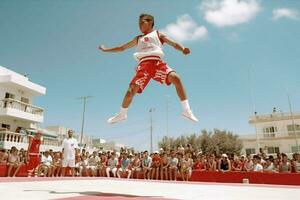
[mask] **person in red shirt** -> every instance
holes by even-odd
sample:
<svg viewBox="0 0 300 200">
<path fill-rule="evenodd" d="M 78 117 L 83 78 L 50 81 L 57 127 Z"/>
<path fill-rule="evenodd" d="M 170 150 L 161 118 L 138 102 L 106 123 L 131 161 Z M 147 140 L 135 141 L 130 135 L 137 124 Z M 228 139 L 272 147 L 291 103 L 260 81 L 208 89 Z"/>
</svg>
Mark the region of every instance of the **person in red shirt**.
<svg viewBox="0 0 300 200">
<path fill-rule="evenodd" d="M 201 155 L 198 155 L 196 160 L 194 164 L 194 170 L 201 171 L 206 171 L 206 162 L 204 156 L 200 154 Z"/>
<path fill-rule="evenodd" d="M 39 156 L 40 150 L 40 146 L 42 142 L 42 135 L 41 131 L 37 131 L 36 135 L 34 137 L 30 136 L 29 137 L 29 143 L 27 153 L 28 164 L 27 167 L 28 173 L 28 177 L 32 176 L 32 173 L 35 172 L 40 163 L 40 154 Z"/>
<path fill-rule="evenodd" d="M 159 152 L 155 151 L 152 159 L 152 166 L 151 179 L 154 179 L 154 175 L 157 175 L 155 176 L 156 180 L 158 180 L 159 174 L 161 163 L 161 158 L 158 153 Z"/>
</svg>

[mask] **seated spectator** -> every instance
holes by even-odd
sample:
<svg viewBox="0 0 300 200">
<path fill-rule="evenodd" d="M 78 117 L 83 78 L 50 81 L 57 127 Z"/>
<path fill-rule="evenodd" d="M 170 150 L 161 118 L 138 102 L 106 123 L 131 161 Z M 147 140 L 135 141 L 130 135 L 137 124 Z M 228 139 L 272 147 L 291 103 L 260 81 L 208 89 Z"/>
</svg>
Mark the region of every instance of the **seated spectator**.
<svg viewBox="0 0 300 200">
<path fill-rule="evenodd" d="M 83 155 L 82 155 L 79 168 L 79 176 L 81 176 L 82 178 L 83 174 L 87 176 L 88 176 L 87 168 L 88 166 L 88 159 L 85 154 Z"/>
<path fill-rule="evenodd" d="M 145 151 L 143 156 L 142 165 L 144 177 L 144 179 L 150 179 L 150 176 L 152 164 L 152 156 L 151 158 L 148 154 L 148 151 Z"/>
<path fill-rule="evenodd" d="M 159 173 L 161 164 L 161 159 L 159 155 L 158 151 L 155 151 L 153 156 L 152 159 L 151 179 L 154 179 L 154 175 L 156 180 L 158 180 L 159 177 Z"/>
<path fill-rule="evenodd" d="M 118 158 L 116 158 L 116 156 L 114 152 L 112 152 L 111 155 L 111 157 L 109 158 L 106 170 L 106 173 L 107 177 L 110 177 L 110 172 L 112 172 L 114 178 L 115 177 L 116 177 L 117 166 L 118 162 Z"/>
<path fill-rule="evenodd" d="M 207 156 L 207 161 L 204 159 L 206 158 L 201 158 L 201 162 L 204 163 L 202 162 L 206 162 L 206 169 L 208 171 L 216 171 L 217 169 L 217 162 L 215 160 L 215 155 L 213 154 L 211 154 Z"/>
<path fill-rule="evenodd" d="M 99 176 L 104 177 L 102 176 L 106 176 L 106 172 L 107 164 L 108 159 L 105 152 L 102 152 L 100 155 L 99 171 Z"/>
<path fill-rule="evenodd" d="M 266 172 L 276 172 L 276 170 L 273 163 L 273 159 L 271 158 L 266 158 L 265 160 L 266 162 L 264 166 L 263 167 L 263 171 Z"/>
<path fill-rule="evenodd" d="M 249 171 L 253 171 L 253 165 L 254 167 L 253 162 L 251 158 L 251 155 L 249 154 L 246 155 L 245 170 L 249 172 Z"/>
<path fill-rule="evenodd" d="M 62 162 L 61 157 L 59 152 L 55 152 L 57 153 L 54 153 L 53 162 L 53 166 L 51 172 L 52 170 L 52 176 L 61 176 Z"/>
<path fill-rule="evenodd" d="M 22 147 L 19 152 L 20 162 L 22 165 L 26 165 L 27 163 L 27 153 Z"/>
<path fill-rule="evenodd" d="M 279 172 L 282 173 L 282 172 L 286 173 L 290 173 L 291 171 L 291 164 L 288 160 L 288 158 L 286 154 L 282 153 L 282 160 L 279 165 Z"/>
<path fill-rule="evenodd" d="M 292 167 L 292 172 L 296 173 L 300 173 L 300 155 L 299 153 L 295 153 L 293 154 Z"/>
<path fill-rule="evenodd" d="M 138 174 L 141 170 L 141 161 L 139 157 L 139 154 L 137 153 L 135 153 L 133 158 L 131 162 L 132 177 L 133 179 L 135 174 L 136 174 L 136 178 L 138 178 Z"/>
<path fill-rule="evenodd" d="M 197 158 L 194 164 L 194 170 L 199 171 L 206 171 L 208 168 L 210 163 L 208 162 L 206 162 L 205 157 L 201 154 L 200 153 L 197 157 Z"/>
<path fill-rule="evenodd" d="M 94 151 L 90 158 L 88 160 L 88 166 L 87 168 L 88 172 L 92 174 L 92 176 L 97 176 L 98 167 L 100 160 L 100 158 L 98 156 L 96 151 Z"/>
<path fill-rule="evenodd" d="M 5 149 L 0 149 L 0 164 L 7 164 L 8 154 L 7 154 Z"/>
<path fill-rule="evenodd" d="M 231 170 L 231 163 L 229 159 L 228 158 L 227 154 L 222 154 L 221 159 L 220 158 L 218 169 L 219 167 L 219 171 L 224 172 L 232 171 Z"/>
<path fill-rule="evenodd" d="M 232 167 L 232 171 L 242 171 L 243 167 L 240 160 L 237 156 L 234 156 L 233 158 Z"/>
<path fill-rule="evenodd" d="M 19 171 L 20 167 L 21 167 L 20 158 L 18 154 L 18 151 L 16 147 L 14 146 L 13 146 L 10 151 L 10 154 L 8 156 L 8 163 L 7 163 L 9 167 L 8 168 L 8 175 L 6 176 L 10 177 L 11 176 L 11 172 L 14 168 L 15 170 L 12 176 L 15 177 Z"/>
<path fill-rule="evenodd" d="M 263 167 L 262 166 L 260 163 L 261 158 L 257 155 L 256 155 L 254 156 L 253 157 L 253 171 L 256 172 L 262 172 L 263 171 Z"/>
<path fill-rule="evenodd" d="M 80 149 L 76 149 L 75 152 L 75 166 L 74 168 L 75 176 L 81 176 L 80 173 L 80 167 L 81 161 L 82 155 L 81 157 Z"/>
<path fill-rule="evenodd" d="M 161 180 L 162 180 L 168 180 L 168 170 L 170 162 L 169 158 L 166 152 L 164 152 L 160 155 L 162 155 L 161 160 L 160 176 Z M 164 178 L 165 176 L 165 179 Z"/>
<path fill-rule="evenodd" d="M 175 151 L 174 152 L 172 149 L 171 154 L 170 162 L 169 167 L 170 165 L 169 170 L 169 176 L 170 180 L 175 180 L 176 182 L 177 178 L 178 166 L 179 161 L 177 157 L 175 156 L 177 155 Z"/>
<path fill-rule="evenodd" d="M 45 178 L 47 175 L 48 177 L 51 175 L 51 171 L 53 163 L 52 156 L 51 158 L 49 150 L 46 150 L 44 154 L 45 155 L 42 155 L 41 163 L 38 169 L 38 177 L 40 177 L 43 172 Z"/>
<path fill-rule="evenodd" d="M 124 151 L 121 161 L 121 165 L 117 172 L 118 179 L 119 177 L 120 179 L 122 175 L 123 177 L 127 172 L 127 178 L 129 179 L 131 176 L 131 172 L 132 172 L 130 168 L 130 161 L 128 157 L 128 154 L 125 152 Z"/>
</svg>

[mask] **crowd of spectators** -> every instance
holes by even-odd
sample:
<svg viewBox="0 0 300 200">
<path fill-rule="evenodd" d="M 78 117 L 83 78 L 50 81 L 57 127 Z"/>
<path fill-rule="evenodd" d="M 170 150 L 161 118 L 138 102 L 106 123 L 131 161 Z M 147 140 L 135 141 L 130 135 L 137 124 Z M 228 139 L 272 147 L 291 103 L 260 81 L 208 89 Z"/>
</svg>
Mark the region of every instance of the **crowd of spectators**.
<svg viewBox="0 0 300 200">
<path fill-rule="evenodd" d="M 222 153 L 223 154 L 204 154 L 194 149 L 190 144 L 185 147 L 180 146 L 174 150 L 166 150 L 162 149 L 151 153 L 147 151 L 141 152 L 135 152 L 125 149 L 121 149 L 120 152 L 112 151 L 96 151 L 89 153 L 83 148 L 81 152 L 78 148 L 75 155 L 75 171 L 74 176 L 96 176 L 126 178 L 139 178 L 161 180 L 175 180 L 179 177 L 183 180 L 188 181 L 191 177 L 193 171 L 216 171 L 223 172 L 234 171 L 280 173 L 300 173 L 300 153 L 294 153 L 290 159 L 285 153 L 277 153 L 277 155 L 267 155 L 261 151 L 258 155 L 238 155 Z M 41 154 L 41 161 L 35 172 L 35 176 L 53 177 L 62 176 L 62 152 L 54 152 L 51 150 L 47 150 Z M 15 146 L 7 151 L 3 149 L 0 150 L 0 164 L 7 164 L 7 176 L 16 176 L 19 170 L 22 165 L 27 165 L 27 152 L 23 149 L 18 150 Z"/>
</svg>

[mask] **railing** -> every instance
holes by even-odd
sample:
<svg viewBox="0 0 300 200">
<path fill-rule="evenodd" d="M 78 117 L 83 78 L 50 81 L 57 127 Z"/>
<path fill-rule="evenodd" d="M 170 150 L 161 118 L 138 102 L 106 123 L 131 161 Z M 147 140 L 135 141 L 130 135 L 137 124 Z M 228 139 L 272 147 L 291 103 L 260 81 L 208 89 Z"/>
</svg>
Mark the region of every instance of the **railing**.
<svg viewBox="0 0 300 200">
<path fill-rule="evenodd" d="M 261 132 L 257 133 L 257 135 L 258 139 L 262 139 L 279 138 L 291 138 L 293 139 L 298 138 L 300 141 L 300 131 L 298 130 L 294 131 L 288 131 L 278 132 L 280 131 L 274 132 L 265 133 Z M 243 134 L 238 138 L 246 140 L 249 139 L 256 139 L 256 135 L 254 132 L 253 134 L 249 134 L 245 135 Z"/>
<path fill-rule="evenodd" d="M 29 104 L 13 99 L 9 98 L 5 98 L 0 101 L 0 107 L 5 108 L 11 108 L 19 110 L 24 112 L 31 113 L 31 114 L 43 116 L 43 108 L 42 108 Z"/>
<path fill-rule="evenodd" d="M 251 116 L 249 117 L 249 121 L 250 123 L 254 123 L 256 121 L 266 121 L 280 119 L 284 118 L 285 119 L 292 119 L 292 117 L 291 113 L 280 113 L 276 112 L 276 113 L 260 115 Z M 295 118 L 299 119 L 300 117 L 300 112 L 293 112 L 293 118 Z"/>
<path fill-rule="evenodd" d="M 0 130 L 0 142 L 6 142 L 23 143 L 28 143 L 28 137 L 27 135 L 14 132 L 13 132 L 6 130 Z M 42 144 L 42 145 L 55 146 L 61 146 L 61 142 L 62 143 L 59 139 L 54 139 L 46 137 L 43 137 Z"/>
</svg>

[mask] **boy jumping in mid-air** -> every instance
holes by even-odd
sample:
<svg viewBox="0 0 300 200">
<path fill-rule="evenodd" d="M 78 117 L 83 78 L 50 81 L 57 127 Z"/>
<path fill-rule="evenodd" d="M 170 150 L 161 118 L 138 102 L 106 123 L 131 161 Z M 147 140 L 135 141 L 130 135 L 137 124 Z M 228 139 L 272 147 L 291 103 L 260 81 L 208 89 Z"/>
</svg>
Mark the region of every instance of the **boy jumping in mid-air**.
<svg viewBox="0 0 300 200">
<path fill-rule="evenodd" d="M 174 41 L 165 35 L 153 29 L 154 23 L 154 17 L 148 14 L 141 14 L 139 20 L 139 26 L 140 30 L 143 34 L 136 37 L 131 41 L 121 46 L 113 48 L 107 48 L 103 45 L 98 48 L 104 52 L 120 52 L 133 47 L 136 46 L 136 53 L 134 53 L 134 58 L 138 61 L 138 65 L 136 69 L 136 74 L 133 78 L 123 100 L 120 112 L 106 121 L 109 123 L 116 123 L 125 120 L 127 117 L 127 110 L 133 98 L 136 93 L 142 93 L 142 92 L 151 79 L 153 79 L 163 84 L 169 85 L 174 84 L 182 105 L 183 109 L 182 115 L 188 119 L 197 122 L 198 120 L 193 114 L 190 108 L 185 91 L 180 78 L 175 71 L 172 70 L 162 59 L 164 54 L 162 50 L 163 43 L 166 43 L 180 51 L 185 55 L 189 54 L 190 52 L 189 48 L 186 48 Z"/>
</svg>

